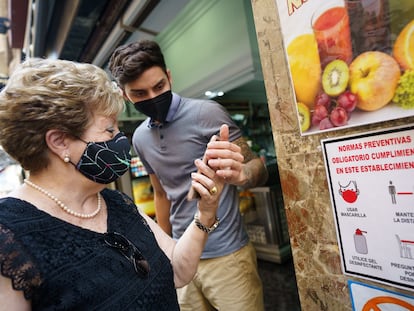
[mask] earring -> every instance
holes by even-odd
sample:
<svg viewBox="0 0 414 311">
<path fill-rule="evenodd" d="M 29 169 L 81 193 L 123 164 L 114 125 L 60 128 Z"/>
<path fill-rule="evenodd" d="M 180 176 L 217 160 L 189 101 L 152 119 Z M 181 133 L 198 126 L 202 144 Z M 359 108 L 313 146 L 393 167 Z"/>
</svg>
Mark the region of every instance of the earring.
<svg viewBox="0 0 414 311">
<path fill-rule="evenodd" d="M 70 158 L 69 155 L 65 155 L 63 160 L 64 160 L 65 163 L 69 163 L 70 162 Z"/>
</svg>

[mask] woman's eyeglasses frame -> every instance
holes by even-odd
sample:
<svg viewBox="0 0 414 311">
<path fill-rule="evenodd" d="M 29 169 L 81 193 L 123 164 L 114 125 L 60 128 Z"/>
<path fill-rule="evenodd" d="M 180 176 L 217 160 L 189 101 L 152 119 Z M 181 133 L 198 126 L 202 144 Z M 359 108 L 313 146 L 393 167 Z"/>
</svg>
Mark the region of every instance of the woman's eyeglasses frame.
<svg viewBox="0 0 414 311">
<path fill-rule="evenodd" d="M 123 235 L 117 232 L 109 232 L 104 234 L 104 242 L 110 247 L 117 250 L 129 261 L 133 264 L 134 269 L 138 275 L 142 278 L 147 278 L 149 274 L 150 268 L 148 262 L 139 250 L 132 242 Z"/>
</svg>

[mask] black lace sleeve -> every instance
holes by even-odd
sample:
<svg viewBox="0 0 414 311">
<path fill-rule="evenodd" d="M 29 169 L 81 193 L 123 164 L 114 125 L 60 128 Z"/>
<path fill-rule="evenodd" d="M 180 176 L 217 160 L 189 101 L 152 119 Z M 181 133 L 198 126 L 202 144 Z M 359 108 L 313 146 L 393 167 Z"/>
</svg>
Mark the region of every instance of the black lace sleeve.
<svg viewBox="0 0 414 311">
<path fill-rule="evenodd" d="M 15 238 L 14 234 L 7 228 L 0 224 L 0 271 L 2 275 L 11 279 L 13 288 L 16 290 L 22 290 L 26 299 L 30 300 L 32 298 L 33 290 L 41 284 L 41 279 L 39 271 L 36 268 L 34 264 L 19 242 Z"/>
</svg>

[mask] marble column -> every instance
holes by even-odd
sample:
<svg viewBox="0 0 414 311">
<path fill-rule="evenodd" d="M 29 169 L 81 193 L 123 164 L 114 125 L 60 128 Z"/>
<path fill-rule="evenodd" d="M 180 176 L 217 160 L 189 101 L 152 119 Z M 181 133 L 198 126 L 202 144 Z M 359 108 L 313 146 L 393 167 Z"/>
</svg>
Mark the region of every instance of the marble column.
<svg viewBox="0 0 414 311">
<path fill-rule="evenodd" d="M 414 122 L 414 118 L 409 118 L 364 126 L 357 128 L 305 136 L 301 136 L 300 133 L 293 91 L 288 72 L 288 66 L 283 44 L 277 8 L 275 0 L 251 0 L 252 5 L 263 73 L 265 84 L 279 170 L 288 224 L 297 283 L 302 311 L 331 311 L 352 310 L 351 300 L 347 284 L 348 279 L 353 279 L 343 274 L 341 268 L 340 257 L 324 162 L 322 154 L 320 140 L 329 137 L 341 136 Z M 383 286 L 387 289 L 398 291 L 398 289 Z M 369 280 L 363 282 L 370 284 Z"/>
</svg>

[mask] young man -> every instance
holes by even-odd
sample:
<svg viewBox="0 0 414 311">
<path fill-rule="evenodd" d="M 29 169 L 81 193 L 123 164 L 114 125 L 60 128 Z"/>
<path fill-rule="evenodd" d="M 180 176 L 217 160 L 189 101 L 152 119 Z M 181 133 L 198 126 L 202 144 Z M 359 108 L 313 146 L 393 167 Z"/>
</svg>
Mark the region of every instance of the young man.
<svg viewBox="0 0 414 311">
<path fill-rule="evenodd" d="M 191 173 L 197 170 L 192 159 L 205 156 L 209 165 L 226 183 L 221 196 L 221 200 L 217 215 L 218 222 L 209 228 L 200 223 L 200 230 L 207 230 L 210 234 L 195 277 L 190 285 L 178 290 L 178 294 L 181 310 L 263 310 L 263 299 L 262 286 L 257 269 L 256 253 L 247 236 L 239 210 L 239 196 L 237 187 L 248 188 L 264 184 L 267 179 L 267 170 L 259 158 L 250 150 L 239 129 L 222 106 L 213 101 L 185 98 L 171 92 L 172 81 L 170 72 L 167 68 L 160 48 L 155 41 L 144 40 L 119 47 L 114 51 L 109 64 L 111 72 L 123 90 L 126 98 L 133 103 L 136 109 L 149 117 L 135 131 L 133 137 L 133 146 L 149 174 L 154 191 L 154 197 L 157 221 L 162 228 L 176 239 L 180 238 L 188 224 L 196 217 L 197 200 L 188 200 L 187 195 L 191 185 Z M 217 141 L 209 141 L 216 134 Z"/>
</svg>

